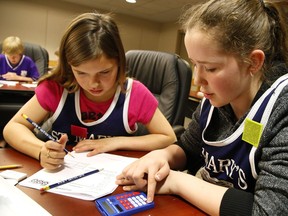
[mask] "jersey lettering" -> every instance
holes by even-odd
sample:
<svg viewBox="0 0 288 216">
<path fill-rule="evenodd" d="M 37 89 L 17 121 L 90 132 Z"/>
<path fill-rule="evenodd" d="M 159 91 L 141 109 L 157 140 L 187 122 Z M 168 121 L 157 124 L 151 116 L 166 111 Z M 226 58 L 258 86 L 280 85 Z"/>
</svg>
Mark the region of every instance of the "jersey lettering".
<svg viewBox="0 0 288 216">
<path fill-rule="evenodd" d="M 247 187 L 247 184 L 244 170 L 239 167 L 233 159 L 215 159 L 215 157 L 208 154 L 210 153 L 204 150 L 206 149 L 202 148 L 202 154 L 205 159 L 206 164 L 205 167 L 208 170 L 213 172 L 214 173 L 225 173 L 228 178 L 232 180 L 233 180 L 233 176 L 237 176 L 238 180 L 237 180 L 239 188 L 243 189 L 244 191 Z"/>
</svg>

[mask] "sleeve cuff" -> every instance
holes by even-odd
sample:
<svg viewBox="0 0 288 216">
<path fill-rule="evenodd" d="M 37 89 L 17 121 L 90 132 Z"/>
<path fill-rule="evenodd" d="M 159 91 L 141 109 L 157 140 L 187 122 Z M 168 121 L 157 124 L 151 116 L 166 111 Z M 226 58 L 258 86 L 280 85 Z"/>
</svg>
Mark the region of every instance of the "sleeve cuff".
<svg viewBox="0 0 288 216">
<path fill-rule="evenodd" d="M 223 216 L 239 215 L 239 216 L 243 215 L 244 216 L 251 215 L 254 199 L 254 195 L 251 193 L 240 190 L 233 188 L 229 188 L 224 195 L 222 200 L 221 202 L 220 211 L 220 215 Z"/>
</svg>

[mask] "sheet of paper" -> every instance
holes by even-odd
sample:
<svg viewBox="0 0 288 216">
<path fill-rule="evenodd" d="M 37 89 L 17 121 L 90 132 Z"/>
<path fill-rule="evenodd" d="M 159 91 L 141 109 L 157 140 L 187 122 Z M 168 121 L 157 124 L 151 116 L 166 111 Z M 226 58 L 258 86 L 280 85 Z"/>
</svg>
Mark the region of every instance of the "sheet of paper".
<svg viewBox="0 0 288 216">
<path fill-rule="evenodd" d="M 29 88 L 33 88 L 37 87 L 37 83 L 21 83 L 22 86 Z"/>
<path fill-rule="evenodd" d="M 0 80 L 0 84 L 4 84 L 10 86 L 14 86 L 20 82 L 16 81 L 12 81 Z"/>
<path fill-rule="evenodd" d="M 32 216 L 33 215 L 38 215 L 45 216 L 52 215 L 41 206 L 18 188 L 12 185 L 8 182 L 4 178 L 0 176 L 0 215 L 4 216 L 7 215 L 11 216 L 28 215 Z"/>
<path fill-rule="evenodd" d="M 93 200 L 111 193 L 118 187 L 115 183 L 116 176 L 121 173 L 124 167 L 136 160 L 136 158 L 132 158 L 105 153 L 99 154 L 91 157 L 87 157 L 87 152 L 81 153 L 71 152 L 75 158 L 68 155 L 65 156 L 65 163 L 63 167 L 53 172 L 43 169 L 19 183 L 20 185 L 37 189 L 41 188 L 44 186 L 53 184 L 64 180 L 87 172 L 96 169 L 104 169 L 99 172 L 68 183 L 49 190 L 47 191 L 50 192 L 85 200 Z"/>
</svg>

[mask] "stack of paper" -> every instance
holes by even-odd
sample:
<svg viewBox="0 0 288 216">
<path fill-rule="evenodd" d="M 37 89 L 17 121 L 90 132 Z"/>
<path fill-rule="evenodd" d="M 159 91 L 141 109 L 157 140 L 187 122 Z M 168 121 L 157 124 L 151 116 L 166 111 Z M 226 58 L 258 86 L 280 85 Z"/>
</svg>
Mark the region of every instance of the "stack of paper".
<svg viewBox="0 0 288 216">
<path fill-rule="evenodd" d="M 4 178 L 0 176 L 0 215 L 3 216 L 17 216 L 21 215 L 38 216 L 38 215 L 45 216 L 52 215 L 48 212 L 36 202 L 19 189 L 16 187 L 7 182 Z"/>
<path fill-rule="evenodd" d="M 0 84 L 2 84 L 10 86 L 16 86 L 16 84 L 20 83 L 17 81 L 12 81 L 0 80 Z"/>
<path fill-rule="evenodd" d="M 52 172 L 45 169 L 43 169 L 19 183 L 20 185 L 33 188 L 40 190 L 42 187 L 56 183 L 96 169 L 103 169 L 103 170 L 95 174 L 90 175 L 57 187 L 47 191 L 50 192 L 60 194 L 85 200 L 93 200 L 111 193 L 118 187 L 115 183 L 116 177 L 126 166 L 136 160 L 136 158 L 132 158 L 105 153 L 99 154 L 91 157 L 87 157 L 87 152 L 79 153 L 72 152 L 74 158 L 66 154 L 64 161 L 65 161 L 65 165 L 58 170 Z"/>
<path fill-rule="evenodd" d="M 0 176 L 4 178 L 8 182 L 13 185 L 15 185 L 20 181 L 27 177 L 27 174 L 25 173 L 12 170 L 5 170 L 0 173 Z"/>
<path fill-rule="evenodd" d="M 29 88 L 36 88 L 37 87 L 37 83 L 21 83 L 22 86 Z"/>
</svg>

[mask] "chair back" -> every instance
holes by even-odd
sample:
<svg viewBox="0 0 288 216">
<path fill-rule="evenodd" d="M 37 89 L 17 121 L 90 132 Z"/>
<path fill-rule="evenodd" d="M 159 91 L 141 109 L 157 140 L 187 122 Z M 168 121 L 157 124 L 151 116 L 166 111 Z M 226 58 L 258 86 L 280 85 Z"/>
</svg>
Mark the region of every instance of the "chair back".
<svg viewBox="0 0 288 216">
<path fill-rule="evenodd" d="M 39 72 L 40 76 L 48 72 L 49 55 L 47 50 L 39 45 L 37 44 L 25 42 L 23 42 L 24 48 L 24 55 L 29 56 L 35 63 Z M 0 53 L 2 53 L 2 42 L 0 45 Z"/>
<path fill-rule="evenodd" d="M 185 108 L 188 103 L 189 94 L 192 76 L 192 71 L 190 66 L 186 61 L 175 54 L 157 51 L 141 50 L 131 50 L 126 53 L 127 68 L 128 70 L 128 76 L 138 80 L 144 84 L 154 95 L 157 99 L 159 103 L 159 108 L 172 126 L 179 125 L 184 125 L 185 115 Z"/>
</svg>

